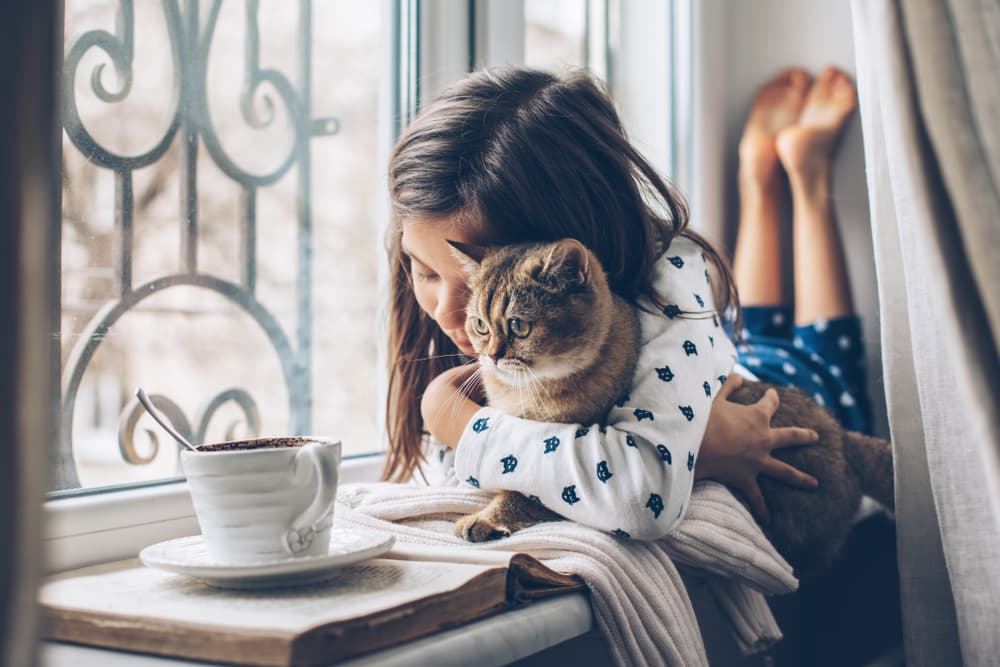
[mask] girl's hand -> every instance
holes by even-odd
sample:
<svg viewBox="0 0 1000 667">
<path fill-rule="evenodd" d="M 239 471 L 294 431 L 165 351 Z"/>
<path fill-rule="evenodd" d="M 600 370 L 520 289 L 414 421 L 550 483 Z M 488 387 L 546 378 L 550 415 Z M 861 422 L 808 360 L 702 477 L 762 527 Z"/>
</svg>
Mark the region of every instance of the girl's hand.
<svg viewBox="0 0 1000 667">
<path fill-rule="evenodd" d="M 476 362 L 456 367 L 444 372 L 430 382 L 421 400 L 421 411 L 425 427 L 436 441 L 449 447 L 457 447 L 462 434 L 472 417 L 481 407 L 477 401 L 482 400 L 482 391 L 479 379 L 479 367 Z"/>
<path fill-rule="evenodd" d="M 695 479 L 711 478 L 731 486 L 746 498 L 760 521 L 765 524 L 769 521 L 769 514 L 757 480 L 757 475 L 766 474 L 791 485 L 809 489 L 815 489 L 819 482 L 813 477 L 772 456 L 771 452 L 777 448 L 816 443 L 819 434 L 810 429 L 790 427 L 772 429 L 770 422 L 779 405 L 779 398 L 774 389 L 769 389 L 756 404 L 744 405 L 728 401 L 727 397 L 742 385 L 743 378 L 736 373 L 731 373 L 714 400 L 695 469 Z"/>
</svg>

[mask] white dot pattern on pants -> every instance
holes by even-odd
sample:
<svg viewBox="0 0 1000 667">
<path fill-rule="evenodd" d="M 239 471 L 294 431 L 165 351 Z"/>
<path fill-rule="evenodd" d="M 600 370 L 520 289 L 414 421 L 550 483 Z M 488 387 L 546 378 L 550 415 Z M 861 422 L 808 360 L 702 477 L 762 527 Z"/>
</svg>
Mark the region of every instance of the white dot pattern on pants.
<svg viewBox="0 0 1000 667">
<path fill-rule="evenodd" d="M 794 365 L 786 361 L 782 366 L 783 371 L 788 375 L 796 375 L 796 369 Z"/>
</svg>

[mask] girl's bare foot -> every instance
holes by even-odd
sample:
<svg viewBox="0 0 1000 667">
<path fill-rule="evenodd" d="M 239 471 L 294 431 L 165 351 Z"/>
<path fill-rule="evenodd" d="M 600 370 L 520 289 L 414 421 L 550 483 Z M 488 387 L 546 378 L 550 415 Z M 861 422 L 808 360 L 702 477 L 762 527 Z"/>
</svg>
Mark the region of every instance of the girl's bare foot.
<svg viewBox="0 0 1000 667">
<path fill-rule="evenodd" d="M 830 194 L 831 158 L 844 125 L 857 104 L 855 87 L 845 73 L 833 67 L 827 67 L 814 81 L 808 93 L 797 123 L 778 132 L 777 145 L 778 156 L 788 175 L 792 197 L 795 312 L 795 323 L 801 325 L 854 313 L 844 254 Z"/>
<path fill-rule="evenodd" d="M 778 156 L 790 178 L 828 175 L 830 161 L 838 139 L 847 119 L 857 106 L 856 90 L 850 78 L 841 70 L 830 65 L 815 80 L 809 90 L 796 123 L 779 130 L 776 143 Z"/>
<path fill-rule="evenodd" d="M 775 144 L 778 133 L 796 122 L 800 115 L 810 80 L 810 74 L 802 69 L 792 68 L 784 70 L 759 89 L 754 99 L 739 147 L 739 175 L 744 184 L 765 185 L 774 182 L 778 174 L 778 156 Z"/>
<path fill-rule="evenodd" d="M 739 227 L 734 255 L 734 274 L 742 303 L 749 305 L 780 305 L 784 299 L 781 268 L 780 207 L 785 188 L 775 144 L 777 134 L 797 121 L 809 85 L 810 75 L 803 69 L 786 69 L 760 88 L 754 98 L 739 147 L 739 167 L 738 178 L 740 205 Z"/>
</svg>

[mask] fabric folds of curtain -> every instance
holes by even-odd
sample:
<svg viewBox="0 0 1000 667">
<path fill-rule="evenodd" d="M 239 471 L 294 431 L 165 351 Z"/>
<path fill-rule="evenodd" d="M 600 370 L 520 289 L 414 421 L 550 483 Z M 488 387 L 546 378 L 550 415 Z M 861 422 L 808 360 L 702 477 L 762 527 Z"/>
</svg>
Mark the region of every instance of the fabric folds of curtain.
<svg viewBox="0 0 1000 667">
<path fill-rule="evenodd" d="M 908 665 L 994 665 L 1000 652 L 997 615 L 1000 610 L 1000 120 L 1000 3 L 983 0 L 853 0 L 859 93 L 881 310 L 883 365 L 896 468 L 896 509 L 906 657 Z"/>
</svg>

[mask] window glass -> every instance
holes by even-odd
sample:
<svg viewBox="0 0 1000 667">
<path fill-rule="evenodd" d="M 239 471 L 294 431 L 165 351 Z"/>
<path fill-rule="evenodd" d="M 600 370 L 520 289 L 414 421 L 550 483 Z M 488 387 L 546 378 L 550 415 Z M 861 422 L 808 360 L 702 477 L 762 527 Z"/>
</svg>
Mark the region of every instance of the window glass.
<svg viewBox="0 0 1000 667">
<path fill-rule="evenodd" d="M 60 343 L 63 369 L 60 437 L 54 448 L 53 490 L 102 487 L 177 477 L 179 447 L 138 407 L 133 395 L 139 385 L 193 438 L 204 441 L 298 432 L 327 435 L 343 440 L 345 455 L 370 452 L 378 448 L 377 321 L 382 309 L 377 273 L 385 254 L 376 216 L 385 183 L 376 160 L 382 104 L 386 39 L 384 3 L 343 0 L 284 2 L 168 3 L 67 0 L 65 8 L 61 294 Z"/>
<path fill-rule="evenodd" d="M 525 63 L 531 67 L 559 71 L 572 67 L 588 66 L 587 45 L 587 30 L 588 0 L 524 0 L 525 22 Z"/>
</svg>

